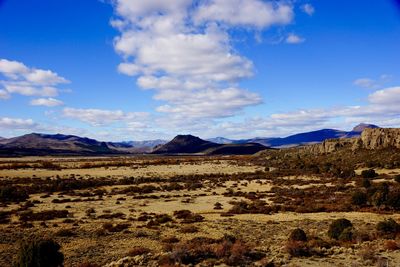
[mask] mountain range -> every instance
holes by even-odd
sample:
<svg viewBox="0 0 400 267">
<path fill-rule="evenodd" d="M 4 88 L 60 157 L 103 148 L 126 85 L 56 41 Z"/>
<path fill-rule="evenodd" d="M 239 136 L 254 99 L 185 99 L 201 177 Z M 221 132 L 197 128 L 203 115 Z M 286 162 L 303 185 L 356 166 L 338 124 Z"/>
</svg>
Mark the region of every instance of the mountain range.
<svg viewBox="0 0 400 267">
<path fill-rule="evenodd" d="M 372 124 L 367 124 L 361 123 L 353 128 L 351 131 L 344 131 L 333 129 L 325 129 L 297 134 L 282 138 L 278 137 L 266 138 L 260 137 L 249 139 L 233 140 L 220 137 L 209 139 L 207 140 L 214 142 L 222 144 L 234 144 L 257 143 L 262 144 L 262 145 L 275 148 L 290 147 L 302 145 L 305 145 L 322 142 L 327 139 L 342 138 L 346 138 L 359 137 L 364 129 L 369 128 L 378 128 L 380 127 Z"/>
<path fill-rule="evenodd" d="M 282 138 L 257 138 L 237 140 L 233 140 L 221 137 L 205 140 L 199 138 L 191 135 L 179 135 L 169 142 L 160 139 L 144 141 L 112 142 L 103 142 L 88 138 L 71 135 L 55 134 L 56 135 L 34 133 L 12 138 L 0 138 L 0 155 L 6 156 L 13 155 L 89 155 L 116 154 L 136 154 L 140 153 L 163 154 L 205 154 L 209 155 L 224 154 L 252 154 L 269 147 L 276 148 L 287 147 L 317 143 L 321 142 L 327 139 L 358 137 L 365 128 L 379 128 L 378 126 L 369 124 L 360 124 L 355 127 L 349 132 L 332 129 L 325 129 L 293 135 Z"/>
</svg>

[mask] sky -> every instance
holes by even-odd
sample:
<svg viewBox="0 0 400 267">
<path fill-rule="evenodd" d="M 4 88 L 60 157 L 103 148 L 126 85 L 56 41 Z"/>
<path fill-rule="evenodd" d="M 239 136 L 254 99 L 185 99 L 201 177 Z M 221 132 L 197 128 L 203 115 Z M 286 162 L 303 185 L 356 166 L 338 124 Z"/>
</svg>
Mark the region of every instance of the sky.
<svg viewBox="0 0 400 267">
<path fill-rule="evenodd" d="M 106 0 L 0 0 L 0 137 L 11 137 L 33 132 L 73 134 L 108 141 L 167 139 L 179 134 L 191 134 L 206 138 L 221 136 L 229 138 L 273 137 L 326 128 L 349 130 L 359 123 L 373 123 L 383 127 L 400 127 L 400 6 L 396 0 L 345 0 L 327 1 L 305 0 Z"/>
</svg>

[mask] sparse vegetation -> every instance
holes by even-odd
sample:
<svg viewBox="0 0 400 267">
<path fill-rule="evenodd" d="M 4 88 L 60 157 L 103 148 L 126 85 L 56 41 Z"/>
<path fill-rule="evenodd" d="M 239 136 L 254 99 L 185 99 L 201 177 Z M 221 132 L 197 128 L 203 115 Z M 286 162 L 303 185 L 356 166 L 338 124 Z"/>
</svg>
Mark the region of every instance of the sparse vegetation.
<svg viewBox="0 0 400 267">
<path fill-rule="evenodd" d="M 0 181 L 0 188 L 5 189 L 1 195 L 0 236 L 6 242 L 3 249 L 6 257 L 0 257 L 0 265 L 10 266 L 15 242 L 28 233 L 52 234 L 57 242 L 63 245 L 67 266 L 103 266 L 112 260 L 127 257 L 132 261 L 139 260 L 142 265 L 156 265 L 173 266 L 178 264 L 227 265 L 245 266 L 255 264 L 262 266 L 274 266 L 272 259 L 281 265 L 280 259 L 285 259 L 285 264 L 296 264 L 297 258 L 315 256 L 331 258 L 338 250 L 346 258 L 348 246 L 363 260 L 366 244 L 372 244 L 375 264 L 381 259 L 376 251 L 384 249 L 389 253 L 399 249 L 398 238 L 399 233 L 396 213 L 400 208 L 400 183 L 395 182 L 397 170 L 386 171 L 381 168 L 391 160 L 397 160 L 397 154 L 382 151 L 382 159 L 373 152 L 359 151 L 341 155 L 333 153 L 324 156 L 304 154 L 289 149 L 268 151 L 268 160 L 258 157 L 194 157 L 100 158 L 91 161 L 87 159 L 45 159 L 62 169 L 45 169 L 51 176 L 35 175 L 43 170 L 42 159 L 18 165 L 17 170 L 40 170 L 29 177 L 3 177 Z M 209 164 L 206 169 L 227 165 L 233 168 L 250 166 L 248 172 L 203 172 L 196 169 L 200 164 Z M 354 225 L 346 219 L 331 221 L 336 212 L 354 212 L 361 212 L 354 215 Z M 379 169 L 379 179 L 363 177 L 359 169 Z M 149 166 L 162 170 L 141 176 Z M 189 174 L 179 174 L 181 168 L 187 170 L 189 166 L 195 170 Z M 112 241 L 112 257 L 104 251 L 110 247 Z M 0 168 L 15 164 L 11 161 L 4 164 L 0 163 Z M 87 241 L 89 246 L 73 247 Z M 369 213 L 381 214 L 371 218 Z M 85 169 L 76 169 L 84 165 Z"/>
</svg>

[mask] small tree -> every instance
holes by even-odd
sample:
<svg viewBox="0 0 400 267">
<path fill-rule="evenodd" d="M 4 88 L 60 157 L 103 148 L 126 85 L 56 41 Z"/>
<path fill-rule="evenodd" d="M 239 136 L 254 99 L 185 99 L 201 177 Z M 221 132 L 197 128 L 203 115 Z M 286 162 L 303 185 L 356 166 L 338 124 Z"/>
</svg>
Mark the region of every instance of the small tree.
<svg viewBox="0 0 400 267">
<path fill-rule="evenodd" d="M 26 241 L 22 243 L 20 249 L 18 253 L 17 260 L 15 267 L 63 267 L 64 256 L 60 251 L 60 245 L 54 241 L 49 239 L 40 239 L 36 240 Z"/>
</svg>

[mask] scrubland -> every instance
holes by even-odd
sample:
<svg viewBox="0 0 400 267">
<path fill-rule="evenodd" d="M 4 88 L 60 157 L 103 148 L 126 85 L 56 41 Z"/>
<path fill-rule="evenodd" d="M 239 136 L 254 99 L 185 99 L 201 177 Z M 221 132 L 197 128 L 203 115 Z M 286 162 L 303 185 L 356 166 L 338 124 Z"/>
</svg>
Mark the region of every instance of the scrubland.
<svg viewBox="0 0 400 267">
<path fill-rule="evenodd" d="M 189 265 L 212 266 L 218 265 L 245 266 L 398 266 L 400 262 L 400 155 L 397 150 L 344 152 L 325 155 L 312 155 L 299 150 L 268 150 L 253 156 L 232 156 L 216 157 L 192 156 L 72 157 L 58 158 L 54 157 L 2 158 L 0 163 L 0 266 L 11 266 L 24 260 L 25 255 L 33 252 L 32 241 L 44 240 L 43 246 L 53 248 L 53 254 L 61 253 L 65 266 L 172 266 Z"/>
</svg>

